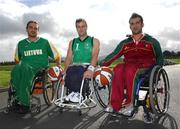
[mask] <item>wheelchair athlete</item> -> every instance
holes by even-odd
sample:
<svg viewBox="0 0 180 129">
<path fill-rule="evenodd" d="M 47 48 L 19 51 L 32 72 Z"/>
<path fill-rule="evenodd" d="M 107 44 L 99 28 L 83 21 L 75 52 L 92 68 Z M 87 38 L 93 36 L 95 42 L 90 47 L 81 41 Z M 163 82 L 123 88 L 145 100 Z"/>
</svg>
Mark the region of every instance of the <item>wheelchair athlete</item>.
<svg viewBox="0 0 180 129">
<path fill-rule="evenodd" d="M 80 18 L 81 19 L 77 19 L 75 23 L 77 32 L 79 36 L 78 38 L 74 38 L 74 39 L 70 41 L 69 46 L 67 53 L 67 55 L 65 61 L 65 65 L 64 72 L 66 73 L 65 84 L 69 91 L 69 95 L 67 96 L 67 100 L 69 100 L 73 102 L 78 102 L 80 95 L 80 90 L 82 78 L 92 78 L 93 76 L 95 67 L 98 59 L 99 49 L 99 44 L 100 44 L 98 39 L 91 37 L 87 35 L 87 24 L 85 20 Z"/>
<path fill-rule="evenodd" d="M 59 64 L 60 66 L 60 55 L 54 46 L 47 40 L 43 38 L 39 37 L 38 38 L 39 24 L 35 21 L 29 21 L 27 24 L 26 29 L 28 36 L 29 37 L 22 40 L 17 44 L 15 55 L 15 60 L 16 64 L 11 73 L 11 81 L 13 88 L 15 92 L 15 100 L 14 104 L 15 108 L 18 113 L 26 113 L 29 111 L 30 105 L 30 91 L 31 93 L 33 79 L 36 73 L 43 68 L 44 68 L 48 67 L 49 63 L 48 59 L 49 57 L 55 60 L 58 66 Z"/>
<path fill-rule="evenodd" d="M 163 60 L 162 51 L 159 42 L 154 38 L 147 34 L 142 34 L 142 29 L 144 25 L 142 16 L 138 15 L 140 14 L 133 13 L 129 20 L 130 28 L 132 32 L 132 35 L 127 35 L 129 36 L 125 40 L 121 41 L 114 51 L 108 55 L 100 63 L 101 66 L 108 66 L 115 60 L 121 57 L 122 56 L 124 56 L 124 63 L 122 64 L 117 64 L 114 68 L 113 70 L 114 74 L 112 81 L 112 89 L 110 98 L 109 103 L 109 107 L 104 111 L 111 112 L 118 112 L 127 116 L 131 116 L 135 113 L 134 102 L 134 92 L 136 88 L 140 75 L 146 71 L 147 69 L 156 64 L 162 66 L 163 64 Z M 144 117 L 146 121 L 151 120 L 145 116 L 147 116 L 148 115 L 144 114 Z M 124 94 L 124 89 L 126 92 L 126 94 Z M 124 108 L 121 107 L 126 107 Z"/>
</svg>

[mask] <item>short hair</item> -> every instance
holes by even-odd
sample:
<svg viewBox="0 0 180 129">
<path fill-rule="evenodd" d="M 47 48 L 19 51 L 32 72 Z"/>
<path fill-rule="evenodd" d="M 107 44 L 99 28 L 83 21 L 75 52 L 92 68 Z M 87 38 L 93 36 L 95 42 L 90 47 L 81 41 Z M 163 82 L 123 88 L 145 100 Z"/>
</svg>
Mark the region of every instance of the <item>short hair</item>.
<svg viewBox="0 0 180 129">
<path fill-rule="evenodd" d="M 27 29 L 30 23 L 34 23 L 38 25 L 38 22 L 34 20 L 31 20 L 27 22 L 26 29 Z M 38 26 L 38 28 L 39 28 L 39 27 Z"/>
<path fill-rule="evenodd" d="M 129 24 L 131 19 L 139 17 L 141 21 L 142 24 L 143 22 L 143 17 L 140 15 L 136 13 L 132 13 L 131 18 L 130 16 L 129 22 Z"/>
<path fill-rule="evenodd" d="M 75 23 L 76 27 L 78 23 L 83 22 L 86 24 L 87 27 L 87 23 L 86 20 L 82 18 L 77 18 L 79 19 L 76 19 Z"/>
</svg>

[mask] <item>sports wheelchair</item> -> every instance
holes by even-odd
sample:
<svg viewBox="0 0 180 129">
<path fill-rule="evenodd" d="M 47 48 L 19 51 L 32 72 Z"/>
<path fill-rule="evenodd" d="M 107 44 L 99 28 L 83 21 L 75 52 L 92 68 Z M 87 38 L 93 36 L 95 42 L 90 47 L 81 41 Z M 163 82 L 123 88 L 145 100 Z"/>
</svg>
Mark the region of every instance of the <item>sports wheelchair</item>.
<svg viewBox="0 0 180 129">
<path fill-rule="evenodd" d="M 50 80 L 47 73 L 48 72 L 48 68 L 43 68 L 45 69 L 42 69 L 36 73 L 32 83 L 32 88 L 30 92 L 30 111 L 34 113 L 34 112 L 36 113 L 40 112 L 41 108 L 41 99 L 40 95 L 43 95 L 44 100 L 47 105 L 49 106 L 53 103 L 55 95 L 54 96 L 55 90 L 54 84 Z M 11 81 L 11 79 L 9 83 L 8 96 L 8 102 L 7 107 L 5 111 L 5 113 L 7 113 L 14 110 L 13 108 L 15 103 L 15 90 L 13 89 L 13 85 Z"/>
<path fill-rule="evenodd" d="M 120 115 L 129 118 L 135 117 L 135 116 L 138 111 L 138 107 L 142 106 L 144 111 L 145 114 L 146 112 L 147 117 L 152 118 L 152 123 L 155 117 L 156 118 L 157 118 L 164 114 L 168 111 L 170 98 L 170 88 L 169 83 L 168 76 L 164 68 L 158 65 L 156 65 L 146 71 L 145 73 L 141 75 L 136 87 L 135 91 L 134 100 L 134 107 L 135 109 L 132 115 L 133 116 L 127 116 L 123 114 L 119 113 L 116 114 L 116 116 Z"/>
<path fill-rule="evenodd" d="M 54 102 L 56 106 L 58 106 L 61 113 L 62 113 L 64 109 L 70 109 L 77 110 L 80 116 L 82 114 L 82 110 L 85 109 L 90 109 L 97 106 L 97 101 L 102 108 L 106 108 L 108 104 L 110 91 L 111 87 L 110 83 L 107 83 L 110 85 L 103 86 L 98 84 L 95 80 L 95 78 L 83 78 L 81 82 L 80 92 L 79 90 L 80 96 L 78 102 L 75 102 L 67 101 L 64 99 L 68 96 L 69 92 L 69 89 L 65 86 L 65 82 L 64 81 L 66 77 L 66 75 L 64 76 L 59 81 L 58 79 L 57 88 L 57 98 Z M 112 76 L 111 74 L 110 76 Z"/>
<path fill-rule="evenodd" d="M 133 105 L 137 106 L 142 105 L 144 110 L 146 113 L 151 112 L 157 116 L 159 116 L 165 114 L 167 111 L 169 106 L 170 96 L 170 88 L 169 83 L 168 76 L 165 70 L 161 67 L 157 65 L 153 67 L 150 73 L 151 74 L 144 74 L 137 85 L 136 93 L 135 98 L 135 104 Z M 147 94 L 145 94 L 145 99 L 139 97 L 142 96 L 143 92 Z"/>
</svg>

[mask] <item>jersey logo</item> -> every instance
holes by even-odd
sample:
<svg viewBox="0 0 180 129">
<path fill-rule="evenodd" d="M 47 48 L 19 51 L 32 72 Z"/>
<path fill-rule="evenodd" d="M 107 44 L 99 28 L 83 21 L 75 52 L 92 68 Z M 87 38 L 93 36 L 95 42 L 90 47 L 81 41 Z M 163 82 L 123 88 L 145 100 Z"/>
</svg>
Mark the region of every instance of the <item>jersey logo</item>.
<svg viewBox="0 0 180 129">
<path fill-rule="evenodd" d="M 76 51 L 80 50 L 79 49 L 79 44 L 76 44 L 75 52 Z"/>
<path fill-rule="evenodd" d="M 44 54 L 42 53 L 42 49 L 37 49 L 35 50 L 30 50 L 24 51 L 24 56 L 29 56 L 40 55 Z"/>
<path fill-rule="evenodd" d="M 90 47 L 88 43 L 86 41 L 85 43 L 84 49 L 85 47 L 85 49 L 89 49 Z"/>
</svg>

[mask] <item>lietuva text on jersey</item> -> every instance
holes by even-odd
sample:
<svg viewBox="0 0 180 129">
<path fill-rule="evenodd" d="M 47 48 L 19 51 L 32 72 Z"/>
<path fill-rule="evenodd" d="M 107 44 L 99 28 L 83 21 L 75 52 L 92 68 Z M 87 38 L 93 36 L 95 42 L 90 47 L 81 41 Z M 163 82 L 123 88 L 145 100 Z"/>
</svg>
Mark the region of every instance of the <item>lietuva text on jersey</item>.
<svg viewBox="0 0 180 129">
<path fill-rule="evenodd" d="M 38 55 L 42 55 L 42 49 L 35 49 L 37 50 L 32 50 L 24 51 L 24 56 L 29 56 Z"/>
</svg>

